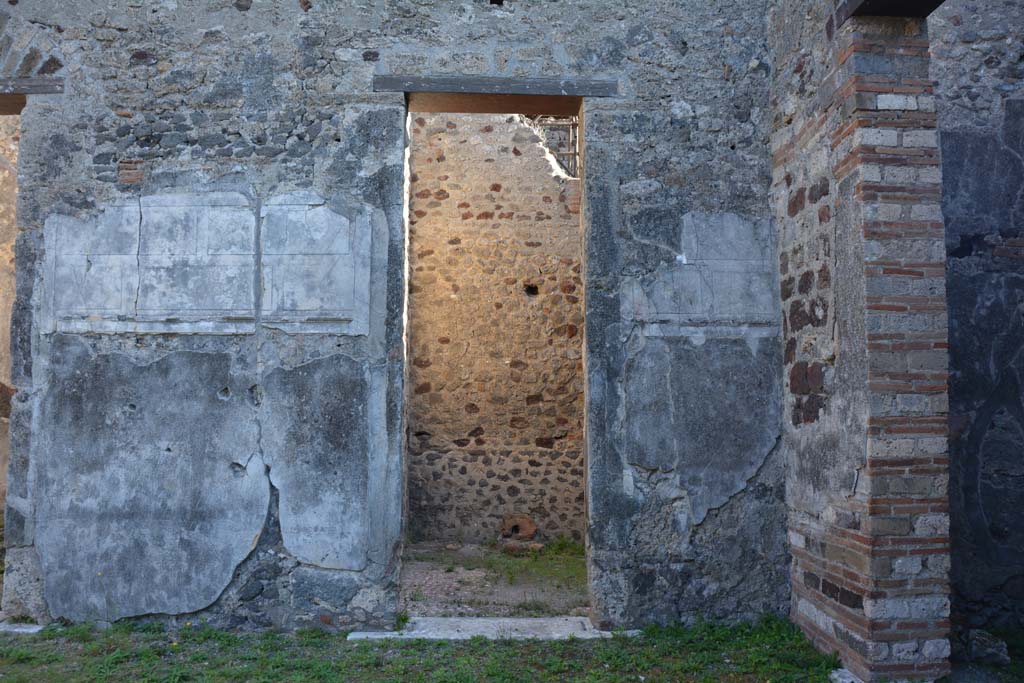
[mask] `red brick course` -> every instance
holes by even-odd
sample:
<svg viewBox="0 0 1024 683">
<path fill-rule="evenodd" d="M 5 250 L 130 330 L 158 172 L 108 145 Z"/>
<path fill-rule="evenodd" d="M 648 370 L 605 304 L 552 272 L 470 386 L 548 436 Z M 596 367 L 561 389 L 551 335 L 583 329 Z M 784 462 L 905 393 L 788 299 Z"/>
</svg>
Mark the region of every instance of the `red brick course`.
<svg viewBox="0 0 1024 683">
<path fill-rule="evenodd" d="M 947 339 L 940 153 L 935 139 L 934 84 L 918 76 L 929 45 L 921 23 L 852 19 L 832 39 L 833 61 L 819 88 L 832 98 L 819 97 L 787 127 L 790 137 L 775 136 L 776 195 L 785 200 L 781 214 L 800 238 L 783 243 L 781 261 L 788 397 L 794 430 L 812 429 L 829 413 L 836 382 L 832 370 L 840 345 L 835 332 L 832 274 L 859 264 L 838 262 L 827 232 L 818 232 L 842 210 L 860 234 L 865 290 L 862 295 L 867 375 L 864 379 L 869 409 L 860 429 L 867 451 L 850 493 L 832 492 L 830 505 L 818 520 L 791 515 L 793 618 L 821 649 L 839 652 L 846 667 L 864 680 L 934 679 L 947 673 L 949 624 L 947 458 Z M 862 64 L 876 64 L 882 56 L 892 65 L 885 74 L 861 73 Z M 810 174 L 825 161 L 830 176 Z M 830 274 L 824 281 L 807 273 L 821 269 Z M 797 451 L 797 457 L 814 459 L 815 453 Z"/>
</svg>

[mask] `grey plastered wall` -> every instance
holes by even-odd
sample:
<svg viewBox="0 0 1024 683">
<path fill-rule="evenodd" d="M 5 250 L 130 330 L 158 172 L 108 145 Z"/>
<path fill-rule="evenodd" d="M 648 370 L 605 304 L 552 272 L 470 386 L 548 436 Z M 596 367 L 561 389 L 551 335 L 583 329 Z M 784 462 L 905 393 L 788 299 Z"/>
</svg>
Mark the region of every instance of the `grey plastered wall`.
<svg viewBox="0 0 1024 683">
<path fill-rule="evenodd" d="M 598 621 L 625 625 L 703 617 L 734 619 L 785 609 L 788 596 L 779 432 L 780 348 L 768 199 L 768 73 L 763 2 L 584 2 L 567 14 L 561 4 L 314 1 L 308 11 L 288 0 L 208 4 L 190 0 L 58 3 L 48 1 L 11 7 L 12 22 L 42 21 L 61 48 L 69 91 L 32 100 L 24 115 L 15 348 L 11 533 L 5 610 L 82 619 L 199 612 L 224 624 L 380 623 L 393 616 L 402 497 L 403 97 L 370 93 L 372 74 L 558 76 L 617 79 L 621 97 L 586 104 L 587 324 L 590 577 Z M 323 304 L 298 261 L 323 253 L 274 243 L 272 221 L 279 206 L 294 206 L 311 232 L 327 225 L 369 242 L 369 275 L 362 288 L 366 318 Z"/>
<path fill-rule="evenodd" d="M 627 46 L 687 77 L 655 82 L 644 72 L 625 83 L 627 98 L 584 101 L 584 220 L 585 240 L 589 575 L 596 620 L 612 624 L 748 618 L 763 612 L 785 612 L 788 596 L 782 461 L 779 453 L 781 356 L 773 225 L 767 210 L 768 159 L 765 150 L 768 74 L 763 19 L 756 5 L 704 8 L 684 2 L 626 32 Z"/>
<path fill-rule="evenodd" d="M 929 20 L 932 44 L 931 76 L 936 81 L 944 182 L 943 211 L 946 227 L 947 269 L 950 327 L 950 507 L 952 546 L 953 617 L 961 626 L 1024 626 L 1024 307 L 1024 55 L 1024 2 L 1009 0 L 987 3 L 949 0 Z"/>
<path fill-rule="evenodd" d="M 60 14 L 67 95 L 33 98 L 24 113 L 23 200 L 19 210 L 18 295 L 15 318 L 15 399 L 5 613 L 108 621 L 133 616 L 203 614 L 216 623 L 267 626 L 383 624 L 394 618 L 402 493 L 403 100 L 396 96 L 357 94 L 309 93 L 292 70 L 307 68 L 293 48 L 296 24 L 243 50 L 222 28 L 152 34 L 147 10 L 127 2 L 84 18 L 84 7 Z M 96 54 L 124 55 L 128 71 Z M 163 6 L 155 12 L 173 25 L 176 14 Z M 124 161 L 142 170 L 142 179 L 126 172 Z M 226 20 L 244 17 L 232 6 Z"/>
</svg>

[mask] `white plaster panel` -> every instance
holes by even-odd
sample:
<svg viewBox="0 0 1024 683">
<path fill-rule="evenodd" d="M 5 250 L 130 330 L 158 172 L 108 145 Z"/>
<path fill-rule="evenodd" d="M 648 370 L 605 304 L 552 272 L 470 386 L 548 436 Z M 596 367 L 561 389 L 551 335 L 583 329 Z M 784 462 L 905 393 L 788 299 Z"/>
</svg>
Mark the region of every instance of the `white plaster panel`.
<svg viewBox="0 0 1024 683">
<path fill-rule="evenodd" d="M 307 192 L 272 198 L 262 210 L 262 242 L 263 284 L 262 319 L 265 324 L 299 332 L 335 332 L 351 334 L 366 334 L 368 330 L 371 247 L 371 228 L 369 216 L 362 214 L 351 220 L 324 205 L 322 200 Z"/>
<path fill-rule="evenodd" d="M 680 230 L 682 251 L 673 262 L 661 266 L 649 276 L 627 282 L 621 293 L 621 313 L 624 320 L 639 324 L 646 336 L 773 336 L 777 334 L 777 289 L 773 262 L 774 249 L 771 225 L 768 220 L 752 221 L 731 213 L 714 214 L 688 213 L 681 218 Z"/>
<path fill-rule="evenodd" d="M 184 317 L 206 320 L 235 317 L 252 319 L 254 259 L 250 256 L 224 256 L 192 262 L 179 256 L 151 257 L 142 260 L 139 270 L 140 286 L 135 317 L 141 319 L 167 320 Z"/>
<path fill-rule="evenodd" d="M 47 261 L 41 329 L 51 332 L 162 332 L 222 334 L 254 333 L 257 320 L 256 280 L 261 279 L 261 316 L 264 324 L 297 333 L 316 332 L 363 335 L 368 333 L 370 274 L 372 238 L 370 216 L 364 212 L 350 218 L 329 208 L 321 197 L 307 191 L 269 198 L 262 211 L 262 227 L 257 235 L 256 210 L 243 194 L 215 192 L 148 196 L 107 207 L 100 215 L 87 219 L 53 215 L 46 221 Z M 261 254 L 258 276 L 257 253 Z"/>
<path fill-rule="evenodd" d="M 124 332 L 245 333 L 254 331 L 255 317 L 256 219 L 247 197 L 236 193 L 198 193 L 149 196 L 107 208 L 96 218 L 80 220 L 64 216 L 52 216 L 46 223 L 48 274 L 46 289 L 47 303 L 43 330 L 67 332 Z"/>
</svg>

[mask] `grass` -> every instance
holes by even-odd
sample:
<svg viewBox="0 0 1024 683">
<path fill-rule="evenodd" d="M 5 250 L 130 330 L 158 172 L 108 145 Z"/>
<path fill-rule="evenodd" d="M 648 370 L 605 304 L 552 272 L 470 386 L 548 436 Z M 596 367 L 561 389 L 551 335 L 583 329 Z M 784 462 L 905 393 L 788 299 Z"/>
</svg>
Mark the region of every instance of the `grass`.
<svg viewBox="0 0 1024 683">
<path fill-rule="evenodd" d="M 1019 683 L 1024 680 L 1024 630 L 1004 631 L 993 629 L 993 634 L 1006 642 L 1011 662 L 1010 666 L 1000 668 L 988 667 L 1000 683 Z"/>
<path fill-rule="evenodd" d="M 403 611 L 397 614 L 395 628 L 399 631 L 404 630 L 408 624 L 410 620 L 410 616 L 407 612 Z"/>
<path fill-rule="evenodd" d="M 456 551 L 441 551 L 417 554 L 415 559 L 434 563 L 445 567 L 446 572 L 460 566 L 468 570 L 482 569 L 512 585 L 527 583 L 550 585 L 561 589 L 586 592 L 586 565 L 583 545 L 563 536 L 545 545 L 544 549 L 517 556 L 510 555 L 500 552 L 489 552 L 479 555 L 460 554 Z"/>
<path fill-rule="evenodd" d="M 49 627 L 36 636 L 0 635 L 0 667 L 4 683 L 69 683 L 131 681 L 138 683 L 272 683 L 407 683 L 516 683 L 520 681 L 570 683 L 615 683 L 626 681 L 697 683 L 825 683 L 836 661 L 815 652 L 808 641 L 791 625 L 777 618 L 767 618 L 757 625 L 650 628 L 639 638 L 618 637 L 601 641 L 486 641 L 481 639 L 459 642 L 401 641 L 347 642 L 343 636 L 308 628 L 292 634 L 222 632 L 204 625 L 166 632 L 157 626 L 124 624 L 100 631 L 87 626 Z"/>
</svg>

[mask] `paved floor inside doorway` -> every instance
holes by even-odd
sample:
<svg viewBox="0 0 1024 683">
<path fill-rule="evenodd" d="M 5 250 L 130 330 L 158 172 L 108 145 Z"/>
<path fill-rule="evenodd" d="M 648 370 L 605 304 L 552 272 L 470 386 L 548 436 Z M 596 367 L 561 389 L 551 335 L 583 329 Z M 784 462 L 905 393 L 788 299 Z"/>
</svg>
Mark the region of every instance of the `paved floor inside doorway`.
<svg viewBox="0 0 1024 683">
<path fill-rule="evenodd" d="M 528 618 L 551 617 L 585 617 L 588 613 L 585 557 L 577 544 L 556 541 L 539 550 L 516 556 L 506 553 L 498 546 L 433 543 L 407 544 L 403 559 L 399 611 L 414 619 L 420 617 L 505 617 Z"/>
</svg>

